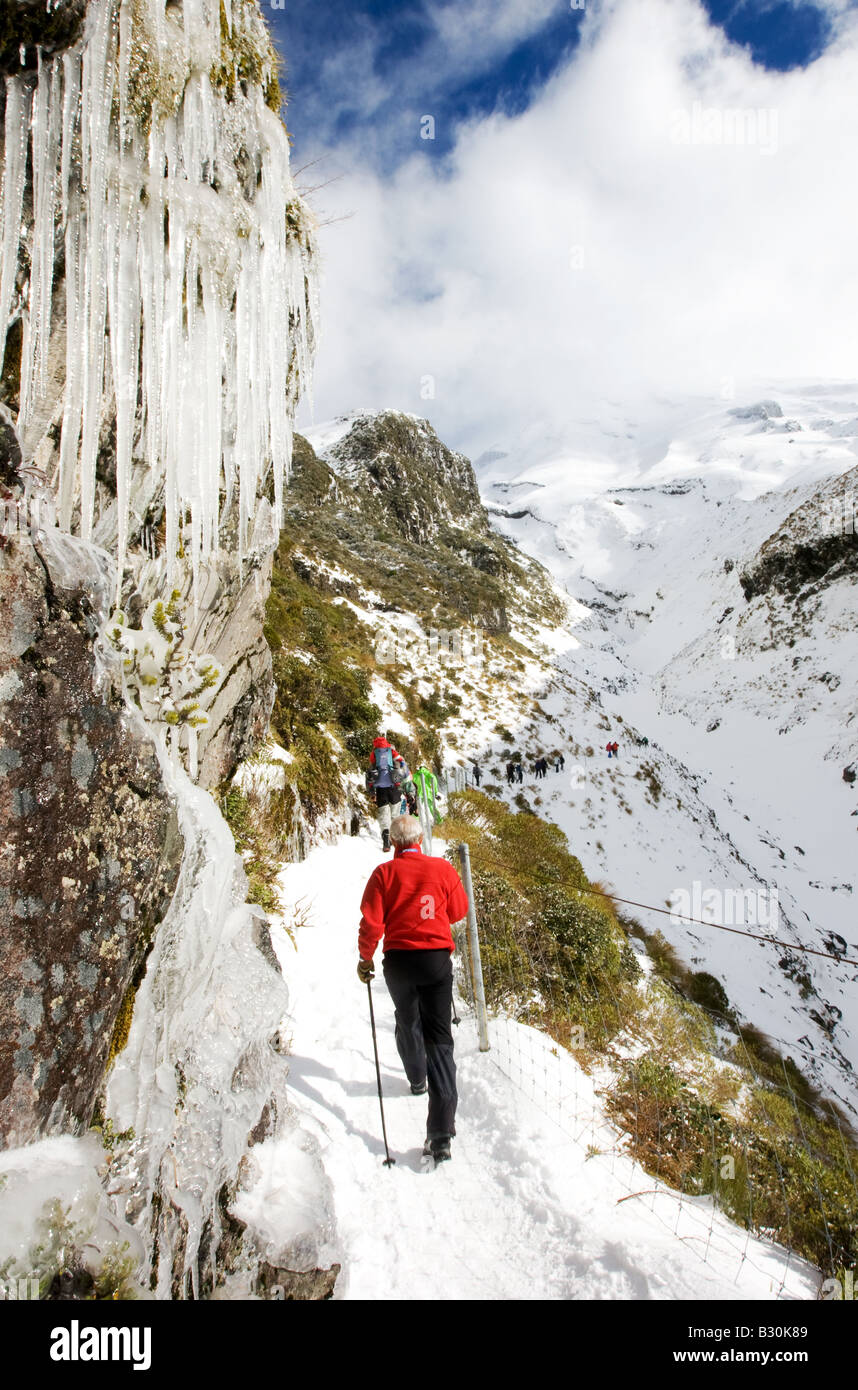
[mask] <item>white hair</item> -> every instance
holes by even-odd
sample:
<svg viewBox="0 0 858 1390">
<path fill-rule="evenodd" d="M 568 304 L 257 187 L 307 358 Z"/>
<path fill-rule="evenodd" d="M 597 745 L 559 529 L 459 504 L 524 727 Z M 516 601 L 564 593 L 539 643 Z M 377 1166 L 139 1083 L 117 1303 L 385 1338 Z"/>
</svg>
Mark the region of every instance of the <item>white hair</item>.
<svg viewBox="0 0 858 1390">
<path fill-rule="evenodd" d="M 407 814 L 399 816 L 392 820 L 390 830 L 390 839 L 394 845 L 401 848 L 418 844 L 422 840 L 423 834 L 421 823 L 416 817 Z"/>
</svg>

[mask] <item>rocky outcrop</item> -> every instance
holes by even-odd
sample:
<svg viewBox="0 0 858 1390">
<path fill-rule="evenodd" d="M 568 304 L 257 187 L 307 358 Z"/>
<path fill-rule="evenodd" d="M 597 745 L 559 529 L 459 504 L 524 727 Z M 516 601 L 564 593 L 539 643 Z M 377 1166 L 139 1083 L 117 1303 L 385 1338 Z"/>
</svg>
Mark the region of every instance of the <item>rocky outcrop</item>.
<svg viewBox="0 0 858 1390">
<path fill-rule="evenodd" d="M 843 577 L 858 575 L 858 535 L 855 528 L 858 487 L 858 468 L 854 468 L 824 485 L 815 495 L 789 515 L 776 532 L 768 538 L 739 577 L 745 600 L 751 600 L 764 594 L 781 594 L 789 599 L 802 601 Z"/>
<path fill-rule="evenodd" d="M 449 449 L 437 436 L 428 421 L 390 410 L 356 417 L 347 434 L 327 455 L 327 462 L 357 488 L 365 500 L 373 500 L 405 538 L 420 545 L 435 538 L 443 526 L 454 523 L 487 535 L 488 525 L 478 491 L 472 465 L 466 457 Z"/>
<path fill-rule="evenodd" d="M 309 442 L 296 435 L 292 478 L 285 504 L 285 526 L 275 567 L 283 563 L 287 547 L 293 572 L 316 589 L 341 595 L 382 611 L 431 611 L 443 628 L 464 621 L 491 633 L 508 632 L 512 596 L 529 587 L 526 559 L 501 536 L 491 529 L 469 459 L 443 445 L 428 421 L 391 410 L 355 416 L 339 439 L 318 458 Z"/>
<path fill-rule="evenodd" d="M 259 1292 L 262 1297 L 282 1301 L 326 1301 L 332 1298 L 341 1267 L 337 1262 L 327 1269 L 319 1268 L 304 1272 L 286 1269 L 264 1262 L 260 1265 Z"/>
<path fill-rule="evenodd" d="M 234 551 L 222 547 L 200 570 L 195 598 L 193 577 L 187 571 L 176 576 L 187 650 L 213 657 L 221 674 L 212 702 L 207 709 L 208 723 L 198 730 L 198 783 L 212 789 L 230 778 L 240 762 L 252 753 L 265 737 L 275 697 L 271 653 L 264 636 L 265 606 L 271 583 L 273 551 L 263 544 L 242 562 Z M 169 590 L 162 566 L 145 564 L 137 567 L 123 602 L 131 628 L 138 626 L 147 603 Z M 260 513 L 270 518 L 270 506 L 264 498 L 260 500 Z M 187 748 L 187 737 L 182 738 L 179 746 Z"/>
<path fill-rule="evenodd" d="M 42 0 L 6 0 L 0 16 L 0 71 L 4 75 L 13 75 L 21 70 L 35 69 L 37 62 L 37 50 L 41 49 L 43 57 L 50 57 L 70 46 L 78 37 L 86 7 L 86 0 L 55 0 L 51 5 Z"/>
<path fill-rule="evenodd" d="M 27 532 L 7 537 L 0 553 L 0 602 L 3 614 L 0 660 L 0 818 L 2 825 L 0 929 L 0 1145 L 15 1147 L 45 1135 L 83 1128 L 91 1118 L 120 1006 L 174 889 L 181 849 L 174 809 L 164 789 L 154 744 L 129 716 L 110 670 L 104 667 L 95 648 L 109 598 L 110 563 L 106 555 L 54 530 L 33 538 Z"/>
</svg>

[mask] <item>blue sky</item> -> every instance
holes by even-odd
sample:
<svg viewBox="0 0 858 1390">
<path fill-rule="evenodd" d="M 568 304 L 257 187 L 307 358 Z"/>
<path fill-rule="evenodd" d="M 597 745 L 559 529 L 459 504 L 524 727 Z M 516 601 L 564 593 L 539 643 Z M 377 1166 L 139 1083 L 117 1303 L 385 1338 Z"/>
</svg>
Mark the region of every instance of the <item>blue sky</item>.
<svg viewBox="0 0 858 1390">
<path fill-rule="evenodd" d="M 288 120 L 297 162 L 320 147 L 362 141 L 380 166 L 388 168 L 413 151 L 413 128 L 423 113 L 433 113 L 437 123 L 436 138 L 423 152 L 441 158 L 452 148 L 459 124 L 498 111 L 511 116 L 524 112 L 551 77 L 567 63 L 577 47 L 586 7 L 573 9 L 570 0 L 520 1 L 521 23 L 484 36 L 476 23 L 467 44 L 446 41 L 437 23 L 469 5 L 461 0 L 285 0 L 286 9 L 267 9 L 278 45 L 287 58 L 285 84 L 289 98 Z M 833 30 L 828 9 L 802 0 L 703 0 L 705 11 L 732 41 L 747 48 L 758 66 L 785 72 L 811 63 L 823 52 Z"/>
</svg>

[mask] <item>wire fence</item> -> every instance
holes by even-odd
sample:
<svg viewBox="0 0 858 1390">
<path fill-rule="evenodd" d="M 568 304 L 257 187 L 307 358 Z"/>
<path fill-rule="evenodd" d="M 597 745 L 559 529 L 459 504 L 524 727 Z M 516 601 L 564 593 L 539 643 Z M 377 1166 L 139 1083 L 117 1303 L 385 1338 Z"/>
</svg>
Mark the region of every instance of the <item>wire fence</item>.
<svg viewBox="0 0 858 1390">
<path fill-rule="evenodd" d="M 516 941 L 502 912 L 479 921 L 488 1064 L 496 1067 L 553 1122 L 563 1136 L 612 1177 L 620 1201 L 636 1200 L 708 1263 L 733 1267 L 736 1283 L 748 1265 L 768 1279 L 776 1296 L 795 1296 L 797 1272 L 811 1266 L 852 1286 L 858 1219 L 858 1147 L 849 1125 L 836 1109 L 802 1092 L 801 1077 L 789 1060 L 762 1047 L 760 1035 L 736 1025 L 736 1019 L 708 1014 L 710 1047 L 699 1075 L 682 1078 L 682 1053 L 696 1052 L 685 1033 L 701 1023 L 663 981 L 646 972 L 633 986 L 577 964 L 574 952 L 560 950 L 548 934 L 531 931 Z M 478 963 L 467 930 L 457 929 L 457 987 L 463 1008 L 482 1036 Z M 478 905 L 467 875 L 474 916 Z M 736 1122 L 750 1110 L 753 1122 Z"/>
</svg>

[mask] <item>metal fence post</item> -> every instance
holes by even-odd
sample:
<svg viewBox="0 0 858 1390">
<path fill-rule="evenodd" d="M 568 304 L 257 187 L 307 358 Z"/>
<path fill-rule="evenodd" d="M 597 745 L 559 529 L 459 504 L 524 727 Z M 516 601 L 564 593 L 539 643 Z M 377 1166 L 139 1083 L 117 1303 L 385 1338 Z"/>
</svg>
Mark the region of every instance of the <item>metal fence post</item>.
<svg viewBox="0 0 858 1390">
<path fill-rule="evenodd" d="M 468 899 L 468 927 L 469 951 L 479 1038 L 479 1051 L 484 1052 L 490 1050 L 487 1022 L 487 1014 L 483 979 L 468 845 L 462 841 L 458 847 L 462 873 L 462 878 Z"/>
<path fill-rule="evenodd" d="M 426 854 L 432 855 L 433 819 L 424 791 L 420 790 L 418 794 L 418 811 L 423 833 L 424 850 Z"/>
</svg>

